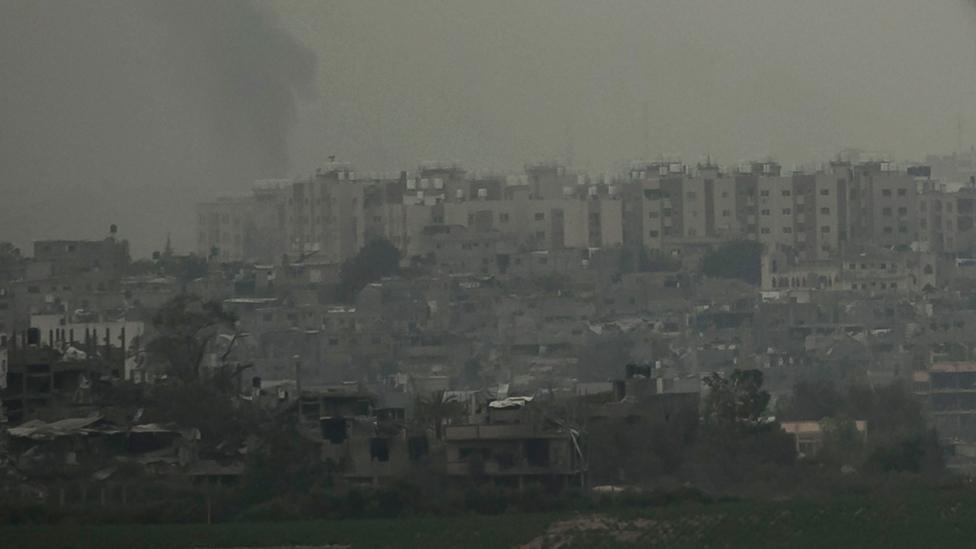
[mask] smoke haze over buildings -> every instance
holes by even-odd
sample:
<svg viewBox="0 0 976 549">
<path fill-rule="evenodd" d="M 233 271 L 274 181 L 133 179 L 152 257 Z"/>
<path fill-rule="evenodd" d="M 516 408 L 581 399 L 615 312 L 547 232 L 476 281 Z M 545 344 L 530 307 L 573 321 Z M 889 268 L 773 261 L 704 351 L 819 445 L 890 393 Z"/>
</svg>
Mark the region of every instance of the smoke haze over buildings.
<svg viewBox="0 0 976 549">
<path fill-rule="evenodd" d="M 456 159 L 474 169 L 517 169 L 525 161 L 569 158 L 581 168 L 602 173 L 623 160 L 675 152 L 691 162 L 708 153 L 725 163 L 772 154 L 787 165 L 824 159 L 844 145 L 880 149 L 900 158 L 954 150 L 961 118 L 967 144 L 976 139 L 976 81 L 972 3 L 958 0 L 826 0 L 807 2 L 774 0 L 570 2 L 553 0 L 477 2 L 146 2 L 113 1 L 59 2 L 9 0 L 0 4 L 0 157 L 0 236 L 24 244 L 33 237 L 96 237 L 115 221 L 140 253 L 159 248 L 168 230 L 184 249 L 193 241 L 192 203 L 222 193 L 244 192 L 254 179 L 308 174 L 332 153 L 364 170 L 408 169 L 427 159 Z M 645 144 L 644 106 L 649 127 Z"/>
<path fill-rule="evenodd" d="M 227 0 L 150 2 L 105 0 L 78 2 L 30 2 L 7 2 L 0 6 L 0 79 L 3 83 L 0 116 L 0 176 L 6 192 L 0 209 L 2 236 L 22 242 L 29 238 L 70 236 L 78 229 L 93 237 L 107 230 L 109 222 L 118 223 L 139 249 L 160 246 L 167 230 L 184 241 L 192 232 L 192 202 L 214 193 L 238 189 L 240 182 L 287 173 L 290 164 L 288 138 L 297 117 L 297 100 L 314 95 L 315 55 L 278 26 L 274 13 L 255 3 Z"/>
</svg>

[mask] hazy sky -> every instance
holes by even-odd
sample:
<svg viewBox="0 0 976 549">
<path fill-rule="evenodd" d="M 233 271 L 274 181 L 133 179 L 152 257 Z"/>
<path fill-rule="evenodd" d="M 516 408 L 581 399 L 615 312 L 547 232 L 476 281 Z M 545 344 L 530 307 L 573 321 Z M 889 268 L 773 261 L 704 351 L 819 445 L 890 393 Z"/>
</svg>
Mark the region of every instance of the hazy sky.
<svg viewBox="0 0 976 549">
<path fill-rule="evenodd" d="M 599 173 L 645 154 L 643 114 L 646 104 L 649 155 L 678 154 L 691 163 L 709 153 L 723 164 L 773 154 L 787 165 L 821 159 L 848 145 L 884 151 L 899 159 L 955 150 L 961 114 L 966 146 L 976 139 L 976 9 L 965 0 L 552 0 L 278 1 L 259 3 L 184 0 L 173 2 L 0 0 L 0 219 L 0 237 L 24 244 L 38 237 L 100 237 L 114 221 L 142 254 L 160 247 L 168 231 L 180 248 L 193 244 L 195 201 L 220 194 L 246 192 L 254 178 L 308 174 L 330 154 L 354 163 L 360 171 L 410 169 L 422 160 L 451 159 L 476 169 L 515 170 L 527 161 L 572 158 L 575 166 Z"/>
</svg>

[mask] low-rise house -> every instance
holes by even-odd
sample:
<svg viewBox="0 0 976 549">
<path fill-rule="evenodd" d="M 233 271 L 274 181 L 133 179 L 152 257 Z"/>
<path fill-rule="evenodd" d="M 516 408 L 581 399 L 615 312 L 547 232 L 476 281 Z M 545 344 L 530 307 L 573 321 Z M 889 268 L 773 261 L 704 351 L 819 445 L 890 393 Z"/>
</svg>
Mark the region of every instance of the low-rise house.
<svg viewBox="0 0 976 549">
<path fill-rule="evenodd" d="M 478 423 L 448 425 L 445 429 L 444 440 L 446 447 L 446 473 L 455 478 L 488 479 L 498 484 L 522 488 L 526 482 L 540 482 L 556 489 L 574 484 L 582 487 L 586 471 L 586 465 L 581 432 L 547 415 L 527 397 L 510 397 L 490 402 L 485 420 Z"/>
<path fill-rule="evenodd" d="M 938 362 L 933 364 L 924 372 L 916 372 L 913 377 L 915 394 L 925 403 L 930 420 L 936 429 L 940 438 L 951 443 L 969 443 L 976 442 L 976 362 Z"/>
<path fill-rule="evenodd" d="M 825 425 L 825 421 L 797 421 L 779 423 L 782 430 L 791 435 L 794 439 L 797 455 L 801 457 L 813 457 L 817 455 L 823 450 L 829 429 Z M 858 434 L 863 437 L 867 437 L 867 422 L 863 420 L 857 420 L 852 423 Z"/>
</svg>

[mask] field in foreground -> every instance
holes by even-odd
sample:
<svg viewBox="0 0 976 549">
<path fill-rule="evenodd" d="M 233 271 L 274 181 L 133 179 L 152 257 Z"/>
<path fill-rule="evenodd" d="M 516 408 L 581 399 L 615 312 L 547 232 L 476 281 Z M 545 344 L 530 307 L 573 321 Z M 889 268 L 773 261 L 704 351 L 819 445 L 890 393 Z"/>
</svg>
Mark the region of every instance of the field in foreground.
<svg viewBox="0 0 976 549">
<path fill-rule="evenodd" d="M 780 503 L 735 501 L 710 504 L 686 504 L 654 508 L 629 508 L 577 513 L 447 517 L 416 517 L 397 519 L 260 523 L 229 523 L 214 525 L 49 525 L 0 527 L 0 539 L 5 548 L 105 548 L 250 547 L 325 546 L 331 544 L 356 548 L 450 548 L 457 547 L 484 548 L 524 546 L 534 549 L 553 547 L 792 547 L 971 547 L 976 536 L 976 491 L 955 489 L 950 491 L 924 490 L 890 496 L 851 496 L 835 498 L 824 504 L 797 501 Z"/>
</svg>

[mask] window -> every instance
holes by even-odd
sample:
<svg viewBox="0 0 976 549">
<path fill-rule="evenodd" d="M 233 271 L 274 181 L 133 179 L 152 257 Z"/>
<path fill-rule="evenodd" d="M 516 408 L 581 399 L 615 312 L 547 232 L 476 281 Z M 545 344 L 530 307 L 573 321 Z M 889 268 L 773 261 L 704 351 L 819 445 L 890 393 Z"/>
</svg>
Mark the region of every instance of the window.
<svg viewBox="0 0 976 549">
<path fill-rule="evenodd" d="M 545 214 L 542 212 L 539 212 L 535 213 L 534 218 L 537 221 L 541 221 L 545 219 Z"/>
<path fill-rule="evenodd" d="M 647 214 L 650 219 L 654 219 L 658 218 L 660 214 L 659 213 L 658 211 L 651 211 Z"/>
<path fill-rule="evenodd" d="M 831 230 L 830 226 L 828 226 L 824 225 L 826 226 L 821 226 L 821 233 L 830 233 L 831 231 Z"/>
<path fill-rule="evenodd" d="M 500 222 L 508 222 L 509 220 L 509 214 L 507 213 L 501 213 L 500 215 L 499 213 L 499 218 Z"/>
<path fill-rule="evenodd" d="M 902 215 L 907 215 L 907 207 L 899 207 L 898 210 L 898 214 L 904 216 Z"/>
<path fill-rule="evenodd" d="M 782 196 L 785 197 L 790 197 L 792 193 L 791 192 L 790 190 L 783 190 L 782 192 Z"/>
<path fill-rule="evenodd" d="M 768 197 L 769 195 L 769 191 L 767 190 L 764 190 L 760 191 L 760 196 L 763 197 Z"/>
<path fill-rule="evenodd" d="M 893 232 L 893 228 L 889 226 L 885 226 L 887 227 L 884 227 L 883 232 L 886 234 L 892 234 Z"/>
<path fill-rule="evenodd" d="M 900 225 L 898 229 L 899 233 L 903 233 L 903 234 L 908 232 L 908 227 L 904 225 Z"/>
<path fill-rule="evenodd" d="M 767 227 L 763 227 L 760 229 L 760 233 L 763 234 L 770 234 L 770 229 Z"/>
<path fill-rule="evenodd" d="M 823 207 L 820 209 L 820 213 L 824 215 L 829 215 L 830 213 L 830 208 L 828 207 Z"/>
<path fill-rule="evenodd" d="M 886 207 L 882 209 L 882 215 L 888 217 L 892 216 L 892 210 L 890 207 Z"/>
<path fill-rule="evenodd" d="M 793 230 L 792 227 L 783 227 L 783 233 L 788 234 L 792 234 Z"/>
<path fill-rule="evenodd" d="M 882 191 L 882 195 L 886 197 L 890 197 L 892 194 L 890 189 L 883 189 Z"/>
<path fill-rule="evenodd" d="M 782 210 L 782 214 L 785 215 L 791 215 L 792 213 L 792 212 L 791 208 L 786 208 Z"/>
<path fill-rule="evenodd" d="M 379 438 L 372 438 L 370 441 L 370 453 L 371 461 L 388 462 L 389 460 L 389 443 L 387 439 Z"/>
<path fill-rule="evenodd" d="M 830 194 L 830 190 L 825 188 L 820 190 L 820 195 L 824 196 L 828 196 Z"/>
<path fill-rule="evenodd" d="M 650 230 L 649 232 L 649 236 L 652 238 L 657 238 L 659 235 L 660 234 L 658 230 Z"/>
<path fill-rule="evenodd" d="M 730 211 L 728 210 L 723 210 L 722 213 L 722 217 L 730 217 Z"/>
<path fill-rule="evenodd" d="M 898 196 L 902 196 L 902 197 L 907 195 L 907 190 L 903 188 L 899 188 L 897 191 Z"/>
<path fill-rule="evenodd" d="M 759 213 L 764 216 L 769 216 L 770 214 L 770 210 L 768 209 L 764 209 Z"/>
<path fill-rule="evenodd" d="M 685 196 L 689 199 L 695 199 L 698 197 L 697 196 L 696 192 L 692 191 L 688 191 Z"/>
</svg>

